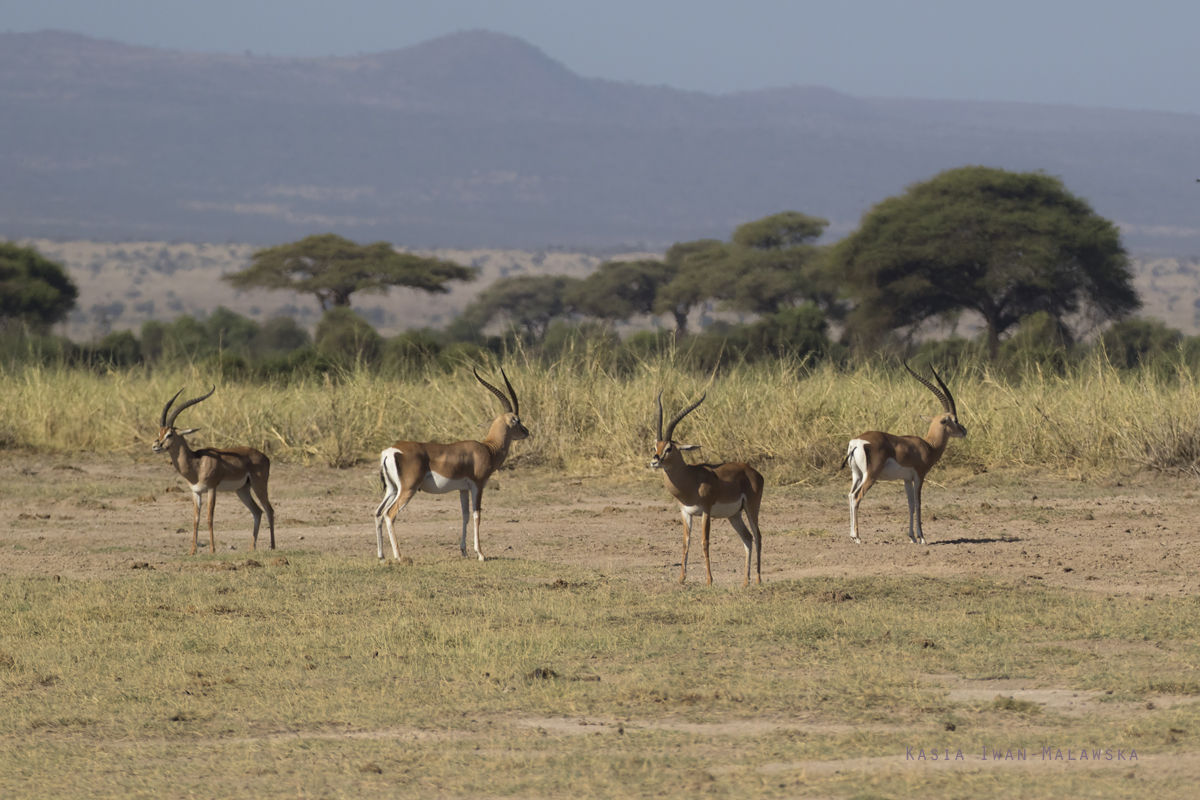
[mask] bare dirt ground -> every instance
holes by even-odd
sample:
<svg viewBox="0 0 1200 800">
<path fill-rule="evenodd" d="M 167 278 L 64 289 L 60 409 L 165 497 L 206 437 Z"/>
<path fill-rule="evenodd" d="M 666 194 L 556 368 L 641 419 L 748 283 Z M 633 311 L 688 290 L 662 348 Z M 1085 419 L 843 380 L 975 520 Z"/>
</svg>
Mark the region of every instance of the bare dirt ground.
<svg viewBox="0 0 1200 800">
<path fill-rule="evenodd" d="M 820 486 L 768 487 L 762 514 L 764 582 L 815 576 L 881 576 L 986 577 L 1007 582 L 1033 582 L 1113 595 L 1189 596 L 1200 591 L 1200 489 L 1195 480 L 1142 474 L 1125 479 L 1075 481 L 1014 471 L 973 475 L 942 474 L 925 489 L 925 547 L 908 543 L 907 508 L 901 483 L 881 484 L 868 493 L 860 512 L 861 546 L 848 540 L 847 473 Z M 192 526 L 192 497 L 166 459 L 8 454 L 0 463 L 0 573 L 98 578 L 142 563 L 168 570 L 185 567 Z M 518 468 L 499 473 L 484 493 L 481 545 L 488 558 L 517 558 L 596 569 L 649 584 L 678 580 L 682 528 L 678 514 L 655 473 L 620 482 L 606 477 L 570 477 Z M 314 550 L 346 556 L 375 557 L 373 511 L 382 496 L 375 468 L 367 464 L 348 470 L 275 463 L 271 481 L 278 549 Z M 418 495 L 397 521 L 401 555 L 419 561 L 457 558 L 461 515 L 457 495 Z M 250 551 L 250 516 L 234 495 L 221 494 L 216 511 L 217 551 Z M 744 557 L 739 539 L 725 521 L 714 521 L 710 545 L 716 584 L 739 583 Z M 689 561 L 688 581 L 704 581 L 698 530 Z M 264 519 L 260 553 L 268 542 Z"/>
<path fill-rule="evenodd" d="M 941 472 L 925 490 L 925 547 L 908 543 L 905 495 L 901 484 L 882 484 L 871 490 L 860 511 L 861 546 L 849 541 L 848 474 L 816 486 L 768 486 L 762 520 L 764 583 L 815 576 L 885 576 L 982 577 L 1008 583 L 1062 587 L 1108 595 L 1179 597 L 1200 593 L 1200 491 L 1195 480 L 1149 474 L 1081 481 L 1017 471 L 973 475 Z M 163 570 L 191 569 L 192 498 L 165 458 L 6 454 L 0 461 L 0 574 L 98 579 L 148 566 Z M 680 570 L 681 523 L 656 473 L 613 478 L 562 475 L 519 467 L 499 473 L 484 495 L 482 545 L 488 558 L 516 558 L 597 570 L 651 588 L 674 585 Z M 352 558 L 375 559 L 373 512 L 382 494 L 375 468 L 368 464 L 347 470 L 277 463 L 271 471 L 279 553 L 268 551 L 265 524 L 256 558 L 265 559 L 294 550 L 318 551 Z M 1097 702 L 1093 693 L 1023 681 L 972 681 L 953 675 L 921 676 L 953 699 L 989 701 L 1000 692 L 1064 715 L 1089 713 L 1134 720 L 1196 698 L 1159 696 L 1154 703 Z M 418 495 L 397 522 L 401 554 L 419 563 L 459 558 L 460 510 L 457 495 Z M 552 737 L 612 733 L 626 727 L 665 728 L 695 733 L 697 726 L 680 719 L 562 719 L 507 719 L 515 728 L 534 728 Z M 812 775 L 916 769 L 899 756 L 759 765 L 759 773 L 792 772 Z M 234 496 L 221 494 L 217 508 L 217 549 L 250 556 L 250 516 Z M 711 548 L 715 583 L 724 587 L 740 584 L 744 554 L 734 531 L 723 521 L 714 523 Z M 752 736 L 757 729 L 829 732 L 835 720 L 788 719 L 699 726 L 714 736 L 730 725 Z M 1200 780 L 1200 752 L 1175 755 L 1142 754 L 1141 769 Z M 698 535 L 693 540 L 688 582 L 703 583 L 703 558 Z M 1071 642 L 1063 645 L 1083 648 L 1134 647 L 1141 643 Z M 942 761 L 936 769 L 986 768 L 974 754 L 968 764 Z M 937 736 L 932 720 L 912 733 Z M 1000 767 L 1030 769 L 1033 760 Z M 398 735 L 387 731 L 340 735 Z"/>
</svg>

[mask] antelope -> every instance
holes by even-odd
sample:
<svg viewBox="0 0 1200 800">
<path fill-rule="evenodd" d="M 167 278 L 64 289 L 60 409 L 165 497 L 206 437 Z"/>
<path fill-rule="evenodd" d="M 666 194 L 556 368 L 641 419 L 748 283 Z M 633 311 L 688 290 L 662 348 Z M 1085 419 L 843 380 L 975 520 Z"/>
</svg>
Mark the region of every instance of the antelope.
<svg viewBox="0 0 1200 800">
<path fill-rule="evenodd" d="M 712 518 L 727 519 L 740 537 L 746 552 L 744 586 L 749 586 L 752 548 L 757 552 L 757 583 L 761 584 L 761 550 L 762 540 L 758 519 L 764 487 L 764 479 L 755 469 L 743 463 L 702 464 L 692 465 L 683 460 L 683 452 L 699 449 L 699 445 L 676 444 L 672 439 L 677 424 L 704 401 L 706 394 L 674 416 L 663 431 L 662 391 L 658 394 L 657 437 L 654 453 L 649 466 L 662 471 L 665 486 L 679 504 L 683 523 L 683 545 L 680 584 L 685 582 L 693 517 L 702 517 L 703 545 L 708 585 L 713 584 L 709 554 L 710 524 Z M 741 518 L 744 510 L 746 521 Z"/>
<path fill-rule="evenodd" d="M 876 431 L 866 432 L 850 441 L 846 458 L 843 463 L 849 462 L 852 470 L 852 483 L 849 499 L 852 541 L 861 543 L 857 529 L 857 508 L 867 490 L 877 481 L 904 480 L 909 512 L 909 536 L 912 543 L 925 544 L 921 523 L 921 494 L 926 475 L 942 456 L 950 438 L 965 438 L 967 429 L 959 423 L 953 396 L 936 371 L 930 367 L 939 389 L 904 364 L 905 369 L 937 397 L 945 413 L 933 418 L 926 437 L 902 436 Z"/>
<path fill-rule="evenodd" d="M 375 511 L 378 559 L 384 560 L 382 529 L 385 522 L 395 560 L 400 559 L 394 528 L 394 520 L 418 491 L 441 494 L 456 490 L 460 493 L 463 523 L 459 552 L 467 557 L 466 540 L 470 507 L 474 508 L 474 549 L 480 561 L 486 560 L 480 549 L 479 533 L 481 496 L 488 479 L 505 461 L 512 441 L 527 438 L 530 434 L 520 420 L 518 399 L 505 373 L 501 370 L 511 401 L 499 390 L 482 379 L 473 368 L 476 379 L 500 400 L 504 411 L 492 421 L 487 436 L 481 441 L 463 441 L 450 444 L 407 442 L 400 441 L 381 452 L 380 477 L 385 490 L 384 498 Z"/>
<path fill-rule="evenodd" d="M 253 516 L 252 550 L 256 546 L 263 510 L 255 502 L 251 494 L 252 489 L 265 509 L 270 533 L 270 548 L 275 550 L 274 511 L 268 497 L 270 459 L 255 448 L 245 447 L 191 449 L 184 437 L 201 429 L 197 428 L 178 430 L 173 424 L 182 411 L 207 399 L 215 392 L 215 384 L 208 394 L 188 400 L 177 407 L 168 415 L 172 405 L 181 393 L 182 389 L 165 404 L 160 420 L 160 432 L 152 447 L 155 453 L 168 452 L 177 471 L 187 482 L 193 494 L 194 508 L 193 540 L 190 555 L 196 555 L 202 494 L 208 493 L 207 520 L 210 537 L 210 552 L 216 552 L 213 523 L 216 492 L 234 491 Z"/>
</svg>

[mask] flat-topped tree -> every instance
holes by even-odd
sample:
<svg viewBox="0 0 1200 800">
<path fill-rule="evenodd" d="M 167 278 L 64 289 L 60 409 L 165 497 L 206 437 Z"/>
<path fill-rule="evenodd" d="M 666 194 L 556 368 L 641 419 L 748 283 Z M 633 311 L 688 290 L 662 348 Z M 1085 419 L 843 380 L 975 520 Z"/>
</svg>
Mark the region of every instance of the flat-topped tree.
<svg viewBox="0 0 1200 800">
<path fill-rule="evenodd" d="M 862 219 L 859 229 L 833 246 L 827 266 L 857 303 L 848 320 L 850 334 L 867 348 L 894 329 L 911 329 L 928 319 L 965 310 L 977 312 L 985 321 L 989 354 L 995 359 L 1003 336 L 1027 316 L 1044 311 L 1059 322 L 1086 312 L 1092 321 L 1121 320 L 1142 305 L 1133 284 L 1133 274 L 1116 225 L 1096 213 L 1087 202 L 1068 191 L 1060 179 L 1038 172 L 1017 173 L 988 167 L 968 166 L 943 172 L 875 205 Z"/>
<path fill-rule="evenodd" d="M 611 261 L 603 263 L 587 278 L 569 288 L 565 300 L 582 314 L 600 319 L 626 322 L 634 316 L 654 314 L 659 290 L 673 279 L 678 269 L 677 264 L 657 259 L 640 259 L 628 261 Z"/>
<path fill-rule="evenodd" d="M 353 292 L 384 293 L 393 286 L 408 287 L 432 293 L 446 293 L 450 281 L 471 281 L 477 276 L 477 270 L 450 261 L 400 252 L 387 242 L 360 245 L 333 233 L 309 236 L 297 242 L 259 250 L 254 253 L 250 267 L 222 278 L 238 289 L 284 289 L 316 296 L 323 311 L 335 307 L 350 305 L 350 297 Z"/>
<path fill-rule="evenodd" d="M 521 275 L 498 279 L 484 290 L 467 306 L 455 322 L 460 331 L 479 331 L 498 318 L 523 331 L 533 340 L 539 342 L 543 340 L 550 325 L 555 319 L 571 315 L 575 310 L 571 298 L 580 279 L 564 275 Z"/>
<path fill-rule="evenodd" d="M 0 241 L 0 330 L 11 320 L 28 325 L 36 330 L 46 330 L 52 325 L 65 319 L 76 303 L 78 290 L 61 265 L 44 257 L 34 247 L 23 247 L 11 242 Z"/>
</svg>

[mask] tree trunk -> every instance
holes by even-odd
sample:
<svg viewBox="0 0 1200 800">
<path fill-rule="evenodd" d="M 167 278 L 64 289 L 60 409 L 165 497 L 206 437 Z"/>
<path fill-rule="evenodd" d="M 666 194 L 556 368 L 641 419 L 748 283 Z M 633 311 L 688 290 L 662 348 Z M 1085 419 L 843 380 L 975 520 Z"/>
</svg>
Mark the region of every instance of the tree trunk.
<svg viewBox="0 0 1200 800">
<path fill-rule="evenodd" d="M 672 312 L 675 320 L 674 341 L 679 342 L 687 333 L 687 311 L 677 309 Z"/>
<path fill-rule="evenodd" d="M 997 322 L 989 319 L 987 322 L 987 338 L 989 358 L 993 362 L 997 359 L 1000 347 L 1000 333 Z"/>
</svg>

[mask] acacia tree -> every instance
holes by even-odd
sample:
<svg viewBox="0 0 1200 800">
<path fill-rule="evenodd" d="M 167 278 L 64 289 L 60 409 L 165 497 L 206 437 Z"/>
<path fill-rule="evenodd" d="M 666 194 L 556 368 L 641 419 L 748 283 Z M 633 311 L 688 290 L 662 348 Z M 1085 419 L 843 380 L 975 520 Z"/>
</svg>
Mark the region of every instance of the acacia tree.
<svg viewBox="0 0 1200 800">
<path fill-rule="evenodd" d="M 727 246 L 719 240 L 704 239 L 689 242 L 677 243 L 667 250 L 664 261 L 673 271 L 673 278 L 657 291 L 653 309 L 655 313 L 671 313 L 675 322 L 675 339 L 679 340 L 687 334 L 687 317 L 692 309 L 711 298 L 709 277 L 714 265 L 721 263 L 727 257 Z"/>
<path fill-rule="evenodd" d="M 667 253 L 665 261 L 676 268 L 674 277 L 659 293 L 655 311 L 675 315 L 677 337 L 686 333 L 686 317 L 693 307 L 709 300 L 720 300 L 726 309 L 766 315 L 776 314 L 802 300 L 814 300 L 827 310 L 835 306 L 836 294 L 821 267 L 821 252 L 815 244 L 829 222 L 790 210 L 739 225 L 728 243 L 710 239 L 675 244 Z"/>
<path fill-rule="evenodd" d="M 222 278 L 237 288 L 287 289 L 316 296 L 323 311 L 336 307 L 348 307 L 353 292 L 384 293 L 392 286 L 408 287 L 432 293 L 446 293 L 450 281 L 473 281 L 478 271 L 449 261 L 397 252 L 391 244 L 382 241 L 367 245 L 360 245 L 334 233 L 309 236 L 297 242 L 259 250 L 253 253 L 251 267 Z"/>
<path fill-rule="evenodd" d="M 678 265 L 665 261 L 644 258 L 643 260 L 605 262 L 585 279 L 571 287 L 565 300 L 582 314 L 600 319 L 626 321 L 632 317 L 654 313 L 656 300 L 660 291 L 676 274 Z"/>
<path fill-rule="evenodd" d="M 860 229 L 837 244 L 830 253 L 829 270 L 839 275 L 858 304 L 848 319 L 850 329 L 861 343 L 870 343 L 891 330 L 917 325 L 926 319 L 967 309 L 979 313 L 986 322 L 988 350 L 993 359 L 998 354 L 1001 336 L 1029 314 L 1044 311 L 1061 324 L 1070 315 L 1088 311 L 1096 320 L 1120 319 L 1140 307 L 1129 262 L 1115 225 L 1095 213 L 1087 202 L 1070 193 L 1059 179 L 1037 172 L 1023 173 L 973 166 L 948 170 L 876 205 L 863 217 Z"/>
<path fill-rule="evenodd" d="M 78 290 L 61 265 L 43 256 L 33 247 L 22 247 L 10 242 L 0 242 L 0 329 L 10 320 L 17 320 L 37 330 L 43 330 L 64 319 L 74 306 L 78 295 Z"/>
<path fill-rule="evenodd" d="M 727 309 L 770 315 L 793 306 L 798 300 L 807 299 L 830 305 L 834 292 L 823 290 L 823 274 L 820 270 L 820 252 L 815 244 L 829 222 L 791 210 L 740 225 L 734 232 L 724 260 L 710 267 L 708 281 L 711 297 L 722 300 Z"/>
<path fill-rule="evenodd" d="M 535 341 L 542 341 L 551 322 L 556 318 L 572 314 L 575 310 L 568 297 L 581 280 L 564 275 L 546 275 L 542 276 L 516 276 L 497 280 L 481 293 L 478 298 L 465 308 L 455 327 L 461 330 L 480 330 L 497 317 L 507 317 L 511 324 L 522 329 Z"/>
</svg>

